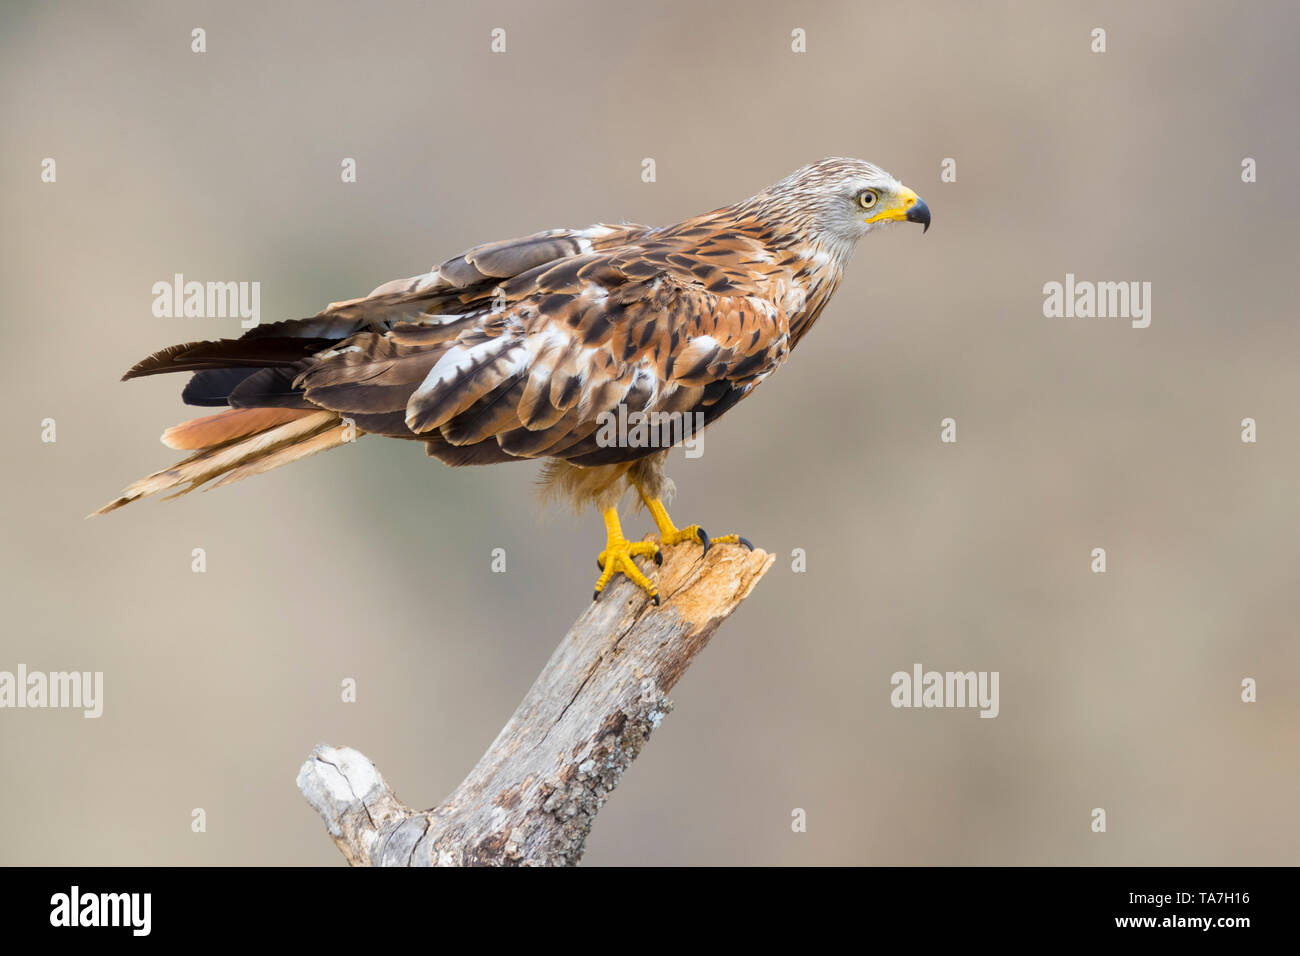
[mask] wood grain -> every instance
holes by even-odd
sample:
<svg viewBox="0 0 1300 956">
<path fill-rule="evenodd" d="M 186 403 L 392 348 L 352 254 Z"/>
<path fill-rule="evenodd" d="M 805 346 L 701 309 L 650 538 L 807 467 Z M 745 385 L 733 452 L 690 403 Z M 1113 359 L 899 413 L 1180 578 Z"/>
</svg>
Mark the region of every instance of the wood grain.
<svg viewBox="0 0 1300 956">
<path fill-rule="evenodd" d="M 703 557 L 699 545 L 688 543 L 665 550 L 663 565 L 656 570 L 663 605 L 655 608 L 640 590 L 621 577 L 586 609 L 562 640 L 506 726 L 459 787 L 432 811 L 413 810 L 399 801 L 373 764 L 355 749 L 318 745 L 299 771 L 298 787 L 321 815 L 335 843 L 352 865 L 573 865 L 579 862 L 595 817 L 651 734 L 673 707 L 667 695 L 718 627 L 740 604 L 774 562 L 774 555 L 736 545 L 716 545 Z"/>
</svg>

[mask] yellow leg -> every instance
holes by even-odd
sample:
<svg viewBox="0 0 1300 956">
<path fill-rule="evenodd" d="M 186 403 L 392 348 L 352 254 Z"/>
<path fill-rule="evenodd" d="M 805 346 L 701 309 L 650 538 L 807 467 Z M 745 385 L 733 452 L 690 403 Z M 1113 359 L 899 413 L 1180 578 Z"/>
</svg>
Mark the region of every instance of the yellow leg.
<svg viewBox="0 0 1300 956">
<path fill-rule="evenodd" d="M 654 542 L 629 542 L 623 535 L 616 508 L 610 508 L 603 512 L 607 535 L 606 549 L 596 558 L 602 572 L 595 586 L 593 601 L 598 598 L 615 573 L 621 572 L 649 594 L 655 604 L 660 603 L 657 588 L 638 567 L 633 559 L 639 556 L 652 556 L 658 564 L 662 562 L 662 553 Z"/>
<path fill-rule="evenodd" d="M 730 534 L 712 538 L 697 524 L 692 524 L 679 530 L 671 519 L 661 499 L 649 495 L 637 484 L 637 489 L 657 527 L 662 545 L 671 546 L 684 541 L 696 541 L 703 545 L 704 553 L 707 553 L 712 544 L 720 543 L 740 544 L 752 551 L 754 546 L 746 539 L 736 534 Z"/>
</svg>

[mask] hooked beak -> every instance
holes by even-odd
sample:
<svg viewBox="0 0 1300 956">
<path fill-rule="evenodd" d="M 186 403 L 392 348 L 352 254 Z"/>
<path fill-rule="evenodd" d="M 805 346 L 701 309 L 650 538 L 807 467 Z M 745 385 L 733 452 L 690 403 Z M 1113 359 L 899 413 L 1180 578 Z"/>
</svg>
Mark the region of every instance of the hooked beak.
<svg viewBox="0 0 1300 956">
<path fill-rule="evenodd" d="M 912 207 L 908 209 L 906 216 L 906 221 L 923 224 L 923 233 L 928 231 L 931 220 L 930 210 L 925 202 L 918 197 L 916 202 Z"/>
<path fill-rule="evenodd" d="M 899 222 L 904 221 L 924 224 L 923 233 L 928 230 L 932 218 L 927 204 L 912 190 L 904 186 L 898 192 L 896 204 L 891 208 L 882 211 L 867 219 L 866 222 L 892 221 Z"/>
</svg>

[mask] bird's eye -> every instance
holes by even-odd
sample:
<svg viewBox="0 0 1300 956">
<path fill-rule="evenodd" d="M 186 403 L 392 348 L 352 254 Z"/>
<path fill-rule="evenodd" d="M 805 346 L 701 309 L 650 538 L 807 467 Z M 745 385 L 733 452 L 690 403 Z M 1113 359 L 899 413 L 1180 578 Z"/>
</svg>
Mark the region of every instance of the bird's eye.
<svg viewBox="0 0 1300 956">
<path fill-rule="evenodd" d="M 876 205 L 879 199 L 878 194 L 874 191 L 869 189 L 861 191 L 856 198 L 860 206 L 864 209 L 870 209 Z"/>
</svg>

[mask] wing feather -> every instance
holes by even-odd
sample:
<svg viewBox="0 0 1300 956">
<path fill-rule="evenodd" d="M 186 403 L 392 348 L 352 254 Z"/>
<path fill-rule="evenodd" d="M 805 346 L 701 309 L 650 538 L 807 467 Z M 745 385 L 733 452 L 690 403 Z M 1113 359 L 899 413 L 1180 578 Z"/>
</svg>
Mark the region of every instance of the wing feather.
<svg viewBox="0 0 1300 956">
<path fill-rule="evenodd" d="M 569 232 L 479 247 L 438 267 L 439 280 L 460 288 L 456 313 L 400 322 L 389 331 L 360 333 L 325 353 L 298 379 L 309 401 L 341 413 L 390 414 L 404 402 L 407 428 L 416 435 L 429 435 L 431 454 L 465 463 L 475 458 L 498 460 L 497 453 L 454 454 L 444 449 L 492 442 L 500 453 L 513 457 L 571 456 L 584 462 L 627 460 L 655 451 L 644 448 L 601 449 L 597 442 L 599 423 L 622 406 L 629 411 L 700 412 L 711 418 L 741 398 L 783 361 L 788 352 L 789 322 L 756 282 L 747 285 L 716 255 L 706 261 L 658 241 L 595 252 Z"/>
</svg>

